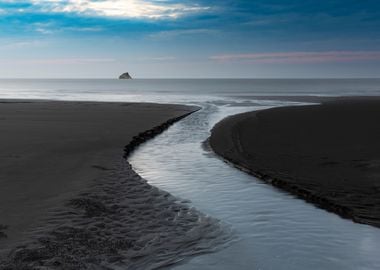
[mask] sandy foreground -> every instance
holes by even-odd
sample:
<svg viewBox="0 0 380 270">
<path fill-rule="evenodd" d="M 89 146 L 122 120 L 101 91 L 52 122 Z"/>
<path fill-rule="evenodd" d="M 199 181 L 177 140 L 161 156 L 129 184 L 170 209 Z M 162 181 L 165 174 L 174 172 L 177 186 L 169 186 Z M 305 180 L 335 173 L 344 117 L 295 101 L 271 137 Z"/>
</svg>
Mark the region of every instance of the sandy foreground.
<svg viewBox="0 0 380 270">
<path fill-rule="evenodd" d="M 210 143 L 215 152 L 232 163 L 267 182 L 290 192 L 321 207 L 357 222 L 380 227 L 380 127 L 379 123 L 380 115 L 380 101 L 376 98 L 371 100 L 363 98 L 355 99 L 330 101 L 320 105 L 285 107 L 246 113 L 230 117 L 217 124 L 212 131 Z"/>
<path fill-rule="evenodd" d="M 214 231 L 213 221 L 178 201 L 170 195 L 151 186 L 143 179 L 133 172 L 130 165 L 123 159 L 124 148 L 139 133 L 156 127 L 171 119 L 191 113 L 198 108 L 188 106 L 149 104 L 79 102 L 17 102 L 1 101 L 0 106 L 0 247 L 5 255 L 11 247 L 13 252 L 5 257 L 5 261 L 0 261 L 0 268 L 11 269 L 46 266 L 59 269 L 90 269 L 95 266 L 118 268 L 114 265 L 124 265 L 125 270 L 139 268 L 150 269 L 151 265 L 160 266 L 182 259 L 181 252 L 191 254 L 192 245 L 209 232 Z M 189 234 L 189 240 L 185 236 L 190 230 L 196 236 Z M 173 238 L 177 243 L 172 243 L 166 238 Z M 21 242 L 25 246 L 16 248 Z M 199 253 L 206 250 L 199 248 Z"/>
</svg>

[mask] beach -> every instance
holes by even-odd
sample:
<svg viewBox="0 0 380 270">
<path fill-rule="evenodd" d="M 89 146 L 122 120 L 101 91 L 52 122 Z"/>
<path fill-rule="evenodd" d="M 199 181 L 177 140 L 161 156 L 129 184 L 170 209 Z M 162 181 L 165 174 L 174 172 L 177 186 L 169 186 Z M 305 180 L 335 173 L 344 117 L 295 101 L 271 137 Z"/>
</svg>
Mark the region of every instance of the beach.
<svg viewBox="0 0 380 270">
<path fill-rule="evenodd" d="M 51 269 L 158 269 L 168 267 L 179 270 L 198 269 L 237 269 L 264 268 L 279 269 L 285 267 L 295 269 L 356 269 L 362 267 L 375 270 L 380 262 L 376 252 L 380 241 L 378 228 L 352 222 L 297 198 L 290 193 L 266 183 L 227 164 L 212 151 L 207 143 L 212 128 L 225 118 L 247 112 L 277 107 L 324 103 L 341 99 L 367 100 L 365 91 L 358 97 L 345 97 L 344 89 L 351 87 L 351 81 L 344 81 L 316 93 L 303 92 L 277 95 L 261 92 L 260 81 L 231 81 L 226 86 L 235 85 L 228 94 L 215 94 L 212 89 L 219 89 L 226 81 L 212 80 L 133 80 L 123 84 L 116 80 L 17 80 L 6 81 L 1 92 L 2 150 L 1 176 L 3 205 L 0 220 L 0 269 L 46 268 Z M 270 80 L 264 83 L 275 92 L 282 93 L 282 83 Z M 11 100 L 23 97 L 35 100 Z M 336 94 L 327 97 L 323 91 Z M 360 82 L 366 90 L 366 82 Z M 44 101 L 61 99 L 66 101 Z"/>
<path fill-rule="evenodd" d="M 378 194 L 380 187 L 379 177 L 380 173 L 380 144 L 378 139 L 380 135 L 380 128 L 378 124 L 380 113 L 380 103 L 378 98 L 351 98 L 325 102 L 320 105 L 296 106 L 276 108 L 240 114 L 229 117 L 220 122 L 213 128 L 210 143 L 213 150 L 219 155 L 236 166 L 268 183 L 272 184 L 320 207 L 356 222 L 380 227 L 380 200 Z"/>
<path fill-rule="evenodd" d="M 214 232 L 213 221 L 165 192 L 151 186 L 134 172 L 124 157 L 130 153 L 140 144 L 163 131 L 175 122 L 199 109 L 191 106 L 135 103 L 60 102 L 52 101 L 1 101 L 0 106 L 1 135 L 0 204 L 0 221 L 1 227 L 0 248 L 4 256 L 0 260 L 0 266 L 9 269 L 19 269 L 25 267 L 51 267 L 63 269 L 84 269 L 102 266 L 113 267 L 124 263 L 128 270 L 138 266 L 144 269 L 144 264 L 160 266 L 182 259 L 181 252 L 189 254 L 193 244 L 198 242 L 193 239 L 182 248 L 177 247 L 188 241 L 185 235 L 188 230 L 195 232 L 199 229 L 204 233 Z M 153 253 L 146 262 L 135 258 L 147 253 L 144 249 L 150 249 Z M 160 242 L 167 237 L 177 242 L 166 241 L 166 245 Z M 171 249 L 177 256 L 170 254 Z M 199 252 L 205 252 L 200 247 Z"/>
</svg>

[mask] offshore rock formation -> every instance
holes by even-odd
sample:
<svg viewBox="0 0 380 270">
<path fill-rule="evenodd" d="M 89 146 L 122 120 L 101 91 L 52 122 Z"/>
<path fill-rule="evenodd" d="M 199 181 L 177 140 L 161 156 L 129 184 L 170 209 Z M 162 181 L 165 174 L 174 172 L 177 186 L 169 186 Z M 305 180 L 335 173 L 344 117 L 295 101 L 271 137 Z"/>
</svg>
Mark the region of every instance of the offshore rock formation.
<svg viewBox="0 0 380 270">
<path fill-rule="evenodd" d="M 132 79 L 132 78 L 129 74 L 128 72 L 124 73 L 118 77 L 120 78 L 118 79 Z"/>
</svg>

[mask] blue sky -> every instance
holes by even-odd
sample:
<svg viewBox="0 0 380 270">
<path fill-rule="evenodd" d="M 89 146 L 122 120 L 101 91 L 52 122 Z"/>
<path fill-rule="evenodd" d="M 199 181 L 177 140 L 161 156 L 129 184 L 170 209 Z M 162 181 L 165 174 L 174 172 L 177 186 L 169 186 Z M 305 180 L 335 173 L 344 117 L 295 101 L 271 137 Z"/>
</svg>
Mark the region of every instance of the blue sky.
<svg viewBox="0 0 380 270">
<path fill-rule="evenodd" d="M 0 0 L 0 77 L 7 78 L 23 77 L 28 78 L 40 77 L 45 78 L 110 78 L 126 71 L 139 78 L 170 77 L 241 77 L 250 78 L 293 77 L 380 77 L 380 1 L 376 0 L 233 0 L 196 0 L 192 1 L 168 0 L 32 0 L 23 1 Z"/>
</svg>

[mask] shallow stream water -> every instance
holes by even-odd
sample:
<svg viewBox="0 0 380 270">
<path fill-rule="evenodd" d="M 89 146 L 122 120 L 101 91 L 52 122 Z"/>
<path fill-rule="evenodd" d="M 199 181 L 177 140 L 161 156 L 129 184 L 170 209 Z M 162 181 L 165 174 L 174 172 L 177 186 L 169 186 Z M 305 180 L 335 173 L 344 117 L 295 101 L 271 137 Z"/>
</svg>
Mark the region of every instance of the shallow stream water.
<svg viewBox="0 0 380 270">
<path fill-rule="evenodd" d="M 290 105 L 288 102 L 269 101 L 253 103 L 232 103 L 210 102 L 201 104 L 203 109 L 171 127 L 169 130 L 143 145 L 131 156 L 130 161 L 135 170 L 151 184 L 182 198 L 191 200 L 193 206 L 205 213 L 219 219 L 233 231 L 234 239 L 227 248 L 215 253 L 194 257 L 190 262 L 172 267 L 176 269 L 317 269 L 380 269 L 380 230 L 366 225 L 357 224 L 309 204 L 240 171 L 225 163 L 202 144 L 209 137 L 212 126 L 226 116 L 246 111 L 262 109 L 277 106 Z"/>
<path fill-rule="evenodd" d="M 360 95 L 375 96 L 380 94 L 380 79 L 346 80 L 333 79 L 299 80 L 295 79 L 287 80 L 270 79 L 266 80 L 133 80 L 129 81 L 109 80 L 0 80 L 0 99 L 36 99 L 98 101 L 175 103 L 197 105 L 204 108 L 174 125 L 170 129 L 139 147 L 130 160 L 135 170 L 152 184 L 184 200 L 191 200 L 191 205 L 206 214 L 218 219 L 225 224 L 227 234 L 232 231 L 233 239 L 226 248 L 221 248 L 216 252 L 193 257 L 190 261 L 172 267 L 175 269 L 273 269 L 278 270 L 333 269 L 380 269 L 380 229 L 365 225 L 357 224 L 309 204 L 246 174 L 225 163 L 204 146 L 204 141 L 209 137 L 211 128 L 224 117 L 246 111 L 293 104 L 285 101 L 254 100 L 254 96 L 341 96 Z"/>
</svg>

